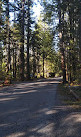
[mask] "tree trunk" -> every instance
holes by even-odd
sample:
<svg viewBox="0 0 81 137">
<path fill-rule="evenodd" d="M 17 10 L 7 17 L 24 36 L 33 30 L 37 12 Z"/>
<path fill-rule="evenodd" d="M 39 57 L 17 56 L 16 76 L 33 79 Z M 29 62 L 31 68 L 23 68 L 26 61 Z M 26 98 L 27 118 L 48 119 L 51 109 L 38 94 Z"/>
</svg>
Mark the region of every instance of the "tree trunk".
<svg viewBox="0 0 81 137">
<path fill-rule="evenodd" d="M 22 11 L 21 19 L 22 17 L 21 22 L 21 32 L 22 36 L 21 39 L 20 52 L 20 80 L 23 81 L 24 81 L 24 5 L 22 3 L 22 9 L 21 13 Z"/>
<path fill-rule="evenodd" d="M 43 52 L 43 79 L 44 77 L 44 62 L 45 54 L 43 50 Z"/>
<path fill-rule="evenodd" d="M 80 62 L 81 64 L 81 16 L 80 14 L 79 21 L 79 52 Z"/>
<path fill-rule="evenodd" d="M 65 58 L 65 54 L 63 46 L 61 49 L 61 60 L 62 66 L 63 78 L 63 83 L 66 83 L 66 69 Z"/>
<path fill-rule="evenodd" d="M 60 45 L 61 59 L 62 66 L 63 78 L 63 83 L 66 83 L 66 68 L 65 55 L 65 49 L 64 45 L 65 47 L 64 41 L 64 10 L 63 13 L 61 13 L 60 0 L 58 0 L 59 16 L 59 31 L 61 35 L 60 38 Z M 62 23 L 63 25 L 61 25 Z"/>
<path fill-rule="evenodd" d="M 13 79 L 14 77 L 14 41 L 13 43 Z"/>
<path fill-rule="evenodd" d="M 27 31 L 28 31 L 27 36 L 27 78 L 29 81 L 30 77 L 30 68 L 29 57 L 29 53 L 30 41 L 30 4 L 29 0 L 28 1 L 28 12 L 27 16 L 28 18 Z"/>
<path fill-rule="evenodd" d="M 6 40 L 7 47 L 8 51 L 7 49 L 8 55 L 7 53 L 8 58 L 7 65 L 7 74 L 11 69 L 11 61 L 10 48 L 10 33 L 9 20 L 9 0 L 7 0 L 7 4 L 6 13 L 7 18 L 6 22 L 7 20 L 6 31 L 7 32 L 6 35 L 7 33 Z"/>
<path fill-rule="evenodd" d="M 35 52 L 35 48 L 33 46 L 33 77 L 35 77 L 36 69 L 36 59 Z"/>
<path fill-rule="evenodd" d="M 17 69 L 16 62 L 17 61 L 16 58 L 16 50 L 15 48 L 15 51 L 14 55 L 15 53 L 14 58 L 14 77 L 16 80 L 16 73 Z"/>
</svg>

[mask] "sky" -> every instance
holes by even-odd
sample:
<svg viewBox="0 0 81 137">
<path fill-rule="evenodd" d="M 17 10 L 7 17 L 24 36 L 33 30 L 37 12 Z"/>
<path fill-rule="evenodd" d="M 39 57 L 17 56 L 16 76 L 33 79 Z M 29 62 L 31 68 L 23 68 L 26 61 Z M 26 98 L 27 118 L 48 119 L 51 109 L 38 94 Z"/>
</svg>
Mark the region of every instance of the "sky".
<svg viewBox="0 0 81 137">
<path fill-rule="evenodd" d="M 36 18 L 36 21 L 39 18 L 42 7 L 41 7 L 40 2 L 38 2 L 38 0 L 34 0 L 34 2 L 35 3 L 33 7 L 34 15 L 33 15 Z M 13 20 L 13 17 L 14 17 L 13 13 L 10 13 L 10 20 Z M 9 0 L 10 2 L 14 2 L 14 0 Z M 41 1 L 39 0 L 39 1 Z"/>
<path fill-rule="evenodd" d="M 35 4 L 33 8 L 34 14 L 37 18 L 41 15 L 40 14 L 42 8 L 39 2 L 36 1 L 38 0 L 34 0 L 34 1 L 36 4 L 36 6 Z"/>
</svg>

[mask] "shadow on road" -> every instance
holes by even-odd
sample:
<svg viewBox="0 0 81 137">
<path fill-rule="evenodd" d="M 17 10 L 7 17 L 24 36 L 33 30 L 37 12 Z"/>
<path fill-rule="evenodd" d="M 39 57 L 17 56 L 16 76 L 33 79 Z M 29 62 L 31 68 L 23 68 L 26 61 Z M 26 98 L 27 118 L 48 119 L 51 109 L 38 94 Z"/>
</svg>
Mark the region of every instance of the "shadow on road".
<svg viewBox="0 0 81 137">
<path fill-rule="evenodd" d="M 70 106 L 68 106 L 64 105 L 60 102 L 58 93 L 56 92 L 58 83 L 59 83 L 59 79 L 57 78 L 54 79 L 40 80 L 39 81 L 26 83 L 26 82 L 18 84 L 17 85 L 13 87 L 5 88 L 4 89 L 0 91 L 0 137 L 80 137 L 81 135 L 81 114 L 80 110 L 76 109 L 74 109 Z"/>
</svg>

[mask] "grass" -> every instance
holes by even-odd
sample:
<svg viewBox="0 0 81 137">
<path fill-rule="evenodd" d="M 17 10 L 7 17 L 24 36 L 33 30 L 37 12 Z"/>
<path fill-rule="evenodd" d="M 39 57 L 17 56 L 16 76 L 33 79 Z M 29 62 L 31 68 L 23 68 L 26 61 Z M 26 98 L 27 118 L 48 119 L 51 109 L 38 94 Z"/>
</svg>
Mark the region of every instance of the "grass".
<svg viewBox="0 0 81 137">
<path fill-rule="evenodd" d="M 77 87 L 73 86 L 72 85 L 72 89 L 81 99 L 81 86 L 75 86 Z"/>
<path fill-rule="evenodd" d="M 58 87 L 59 95 L 60 93 L 62 102 L 67 104 L 68 105 L 73 105 L 71 106 L 78 108 L 76 107 L 81 107 L 81 86 L 75 86 L 77 87 L 73 86 L 71 87 L 72 91 L 73 91 L 79 96 L 80 100 L 78 102 L 70 92 L 69 87 L 68 89 L 68 84 L 65 84 L 65 85 L 61 83 L 60 83 Z"/>
</svg>

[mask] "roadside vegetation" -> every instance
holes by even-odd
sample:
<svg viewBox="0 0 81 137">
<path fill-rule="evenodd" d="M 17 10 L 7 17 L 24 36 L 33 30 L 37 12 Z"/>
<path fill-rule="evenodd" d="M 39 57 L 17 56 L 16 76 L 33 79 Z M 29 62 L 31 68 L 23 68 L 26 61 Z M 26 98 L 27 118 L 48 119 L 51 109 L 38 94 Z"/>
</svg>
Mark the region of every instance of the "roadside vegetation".
<svg viewBox="0 0 81 137">
<path fill-rule="evenodd" d="M 79 85 L 73 85 L 71 86 L 67 84 L 60 83 L 58 87 L 58 91 L 60 95 L 60 98 L 62 102 L 68 105 L 70 105 L 75 108 L 81 108 L 81 86 Z"/>
</svg>

